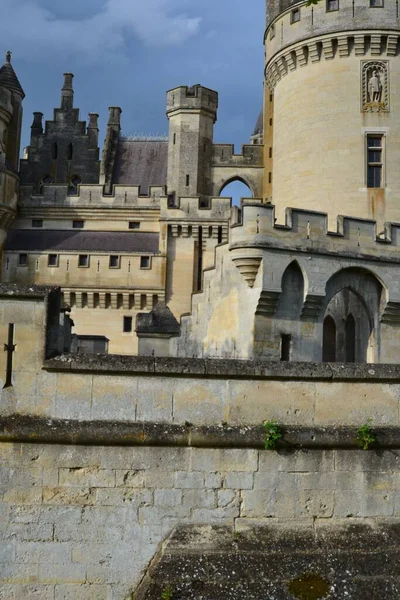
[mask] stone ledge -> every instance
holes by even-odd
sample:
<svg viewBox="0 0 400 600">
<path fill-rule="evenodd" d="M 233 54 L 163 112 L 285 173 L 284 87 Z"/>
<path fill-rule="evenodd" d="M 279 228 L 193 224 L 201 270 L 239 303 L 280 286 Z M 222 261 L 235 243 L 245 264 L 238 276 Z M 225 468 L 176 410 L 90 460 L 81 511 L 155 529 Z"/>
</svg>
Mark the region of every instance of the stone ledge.
<svg viewBox="0 0 400 600">
<path fill-rule="evenodd" d="M 0 286 L 0 297 L 27 298 L 44 298 L 51 294 L 60 290 L 59 286 L 45 286 L 33 285 L 15 284 L 9 283 L 11 284 L 2 283 Z"/>
<path fill-rule="evenodd" d="M 362 364 L 277 362 L 258 360 L 179 358 L 94 354 L 65 354 L 45 361 L 43 366 L 45 370 L 63 372 L 67 371 L 74 372 L 121 374 L 129 374 L 133 375 L 148 374 L 167 376 L 185 376 L 217 378 L 292 380 L 303 381 L 311 380 L 330 381 L 387 382 L 400 383 L 400 364 Z"/>
<path fill-rule="evenodd" d="M 264 449 L 265 430 L 263 426 L 232 427 L 228 425 L 214 426 L 201 426 L 143 422 L 99 421 L 81 421 L 61 419 L 54 420 L 33 416 L 10 415 L 5 417 L 0 417 L 0 442 L 117 446 L 156 446 L 210 448 L 233 448 Z M 278 443 L 277 450 L 315 449 L 357 449 L 357 427 L 310 427 L 281 425 L 283 436 Z M 371 446 L 371 450 L 392 449 L 400 449 L 400 427 L 373 427 L 377 442 Z"/>
</svg>

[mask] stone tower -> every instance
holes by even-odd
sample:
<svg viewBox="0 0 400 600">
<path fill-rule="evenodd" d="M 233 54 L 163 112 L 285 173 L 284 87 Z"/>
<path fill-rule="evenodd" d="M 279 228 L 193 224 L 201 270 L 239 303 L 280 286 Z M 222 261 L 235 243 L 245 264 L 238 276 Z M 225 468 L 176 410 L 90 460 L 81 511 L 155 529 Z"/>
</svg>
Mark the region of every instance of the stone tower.
<svg viewBox="0 0 400 600">
<path fill-rule="evenodd" d="M 213 129 L 217 118 L 218 96 L 216 92 L 199 85 L 189 87 L 179 87 L 167 92 L 167 114 L 169 121 L 168 176 L 167 181 L 168 193 L 178 198 L 183 197 L 199 197 L 204 198 L 212 196 L 211 167 L 213 152 Z"/>
<path fill-rule="evenodd" d="M 267 0 L 268 17 L 265 38 L 266 57 L 265 142 L 273 154 L 272 201 L 277 207 L 277 217 L 282 220 L 285 207 L 306 208 L 328 212 L 331 220 L 339 214 L 375 219 L 381 227 L 384 221 L 398 221 L 400 217 L 400 118 L 400 67 L 399 46 L 400 24 L 398 3 L 379 0 L 322 0 L 308 7 L 306 2 L 288 0 Z"/>
<path fill-rule="evenodd" d="M 44 185 L 55 184 L 67 184 L 71 194 L 76 194 L 79 184 L 99 184 L 100 168 L 98 138 L 98 114 L 92 112 L 89 116 L 89 123 L 80 120 L 79 109 L 74 107 L 73 75 L 67 72 L 64 76 L 64 83 L 61 93 L 61 107 L 54 110 L 54 117 L 52 121 L 47 121 L 43 129 L 43 114 L 35 111 L 31 131 L 31 139 L 26 159 L 21 160 L 21 185 L 33 187 L 36 193 L 40 193 Z"/>
<path fill-rule="evenodd" d="M 0 70 L 0 249 L 2 249 L 6 234 L 16 215 L 19 178 L 18 173 L 22 118 L 22 102 L 25 96 L 11 63 L 11 53 L 7 52 L 6 61 Z"/>
</svg>

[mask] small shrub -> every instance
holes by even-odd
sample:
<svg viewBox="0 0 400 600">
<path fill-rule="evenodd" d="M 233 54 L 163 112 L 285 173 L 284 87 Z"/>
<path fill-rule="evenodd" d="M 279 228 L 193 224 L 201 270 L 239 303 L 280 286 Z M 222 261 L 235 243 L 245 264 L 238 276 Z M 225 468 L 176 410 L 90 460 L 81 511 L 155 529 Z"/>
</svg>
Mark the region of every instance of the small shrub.
<svg viewBox="0 0 400 600">
<path fill-rule="evenodd" d="M 276 448 L 278 441 L 282 438 L 282 434 L 280 426 L 278 425 L 276 421 L 270 421 L 266 420 L 268 421 L 264 421 L 265 437 L 265 450 L 273 450 Z"/>
<path fill-rule="evenodd" d="M 368 422 L 361 426 L 357 431 L 357 442 L 360 447 L 364 450 L 368 450 L 371 444 L 374 444 L 377 440 L 376 435 L 373 431 L 370 424 L 372 420 L 368 420 Z"/>
<path fill-rule="evenodd" d="M 164 591 L 163 591 L 161 596 L 161 600 L 173 600 L 173 591 L 170 585 L 167 585 L 167 586 Z"/>
</svg>

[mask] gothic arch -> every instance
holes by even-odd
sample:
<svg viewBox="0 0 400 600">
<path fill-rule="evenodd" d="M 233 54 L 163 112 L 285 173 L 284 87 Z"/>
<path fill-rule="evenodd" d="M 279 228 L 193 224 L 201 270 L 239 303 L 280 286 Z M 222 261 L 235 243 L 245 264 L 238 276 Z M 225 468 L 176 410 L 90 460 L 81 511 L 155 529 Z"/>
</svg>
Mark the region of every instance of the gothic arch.
<svg viewBox="0 0 400 600">
<path fill-rule="evenodd" d="M 299 320 L 303 306 L 305 293 L 305 280 L 303 272 L 297 260 L 293 260 L 286 268 L 282 276 L 281 283 L 281 287 L 282 289 L 278 303 L 276 316 L 278 318 L 290 320 Z"/>
<path fill-rule="evenodd" d="M 254 194 L 251 183 L 248 181 L 246 177 L 238 175 L 229 178 L 221 185 L 220 186 L 218 196 L 223 196 L 222 192 L 223 192 L 226 187 L 233 183 L 238 182 L 239 182 L 243 184 L 249 189 L 250 193 L 250 197 L 254 197 Z"/>
</svg>

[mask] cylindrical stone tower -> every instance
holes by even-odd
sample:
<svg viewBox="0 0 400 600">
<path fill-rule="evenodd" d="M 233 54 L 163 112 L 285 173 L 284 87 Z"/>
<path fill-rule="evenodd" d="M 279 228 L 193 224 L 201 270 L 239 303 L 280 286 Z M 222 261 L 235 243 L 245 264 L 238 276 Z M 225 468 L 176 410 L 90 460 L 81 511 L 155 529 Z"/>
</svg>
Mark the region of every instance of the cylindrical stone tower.
<svg viewBox="0 0 400 600">
<path fill-rule="evenodd" d="M 384 221 L 400 221 L 400 34 L 399 3 L 392 0 L 319 0 L 315 5 L 307 6 L 307 2 L 292 0 L 267 0 L 267 27 L 265 36 L 266 58 L 266 111 L 271 117 L 265 120 L 265 141 L 272 146 L 273 163 L 271 196 L 277 211 L 278 220 L 282 222 L 286 206 L 328 212 L 331 221 L 339 214 L 376 219 L 380 227 Z"/>
</svg>

